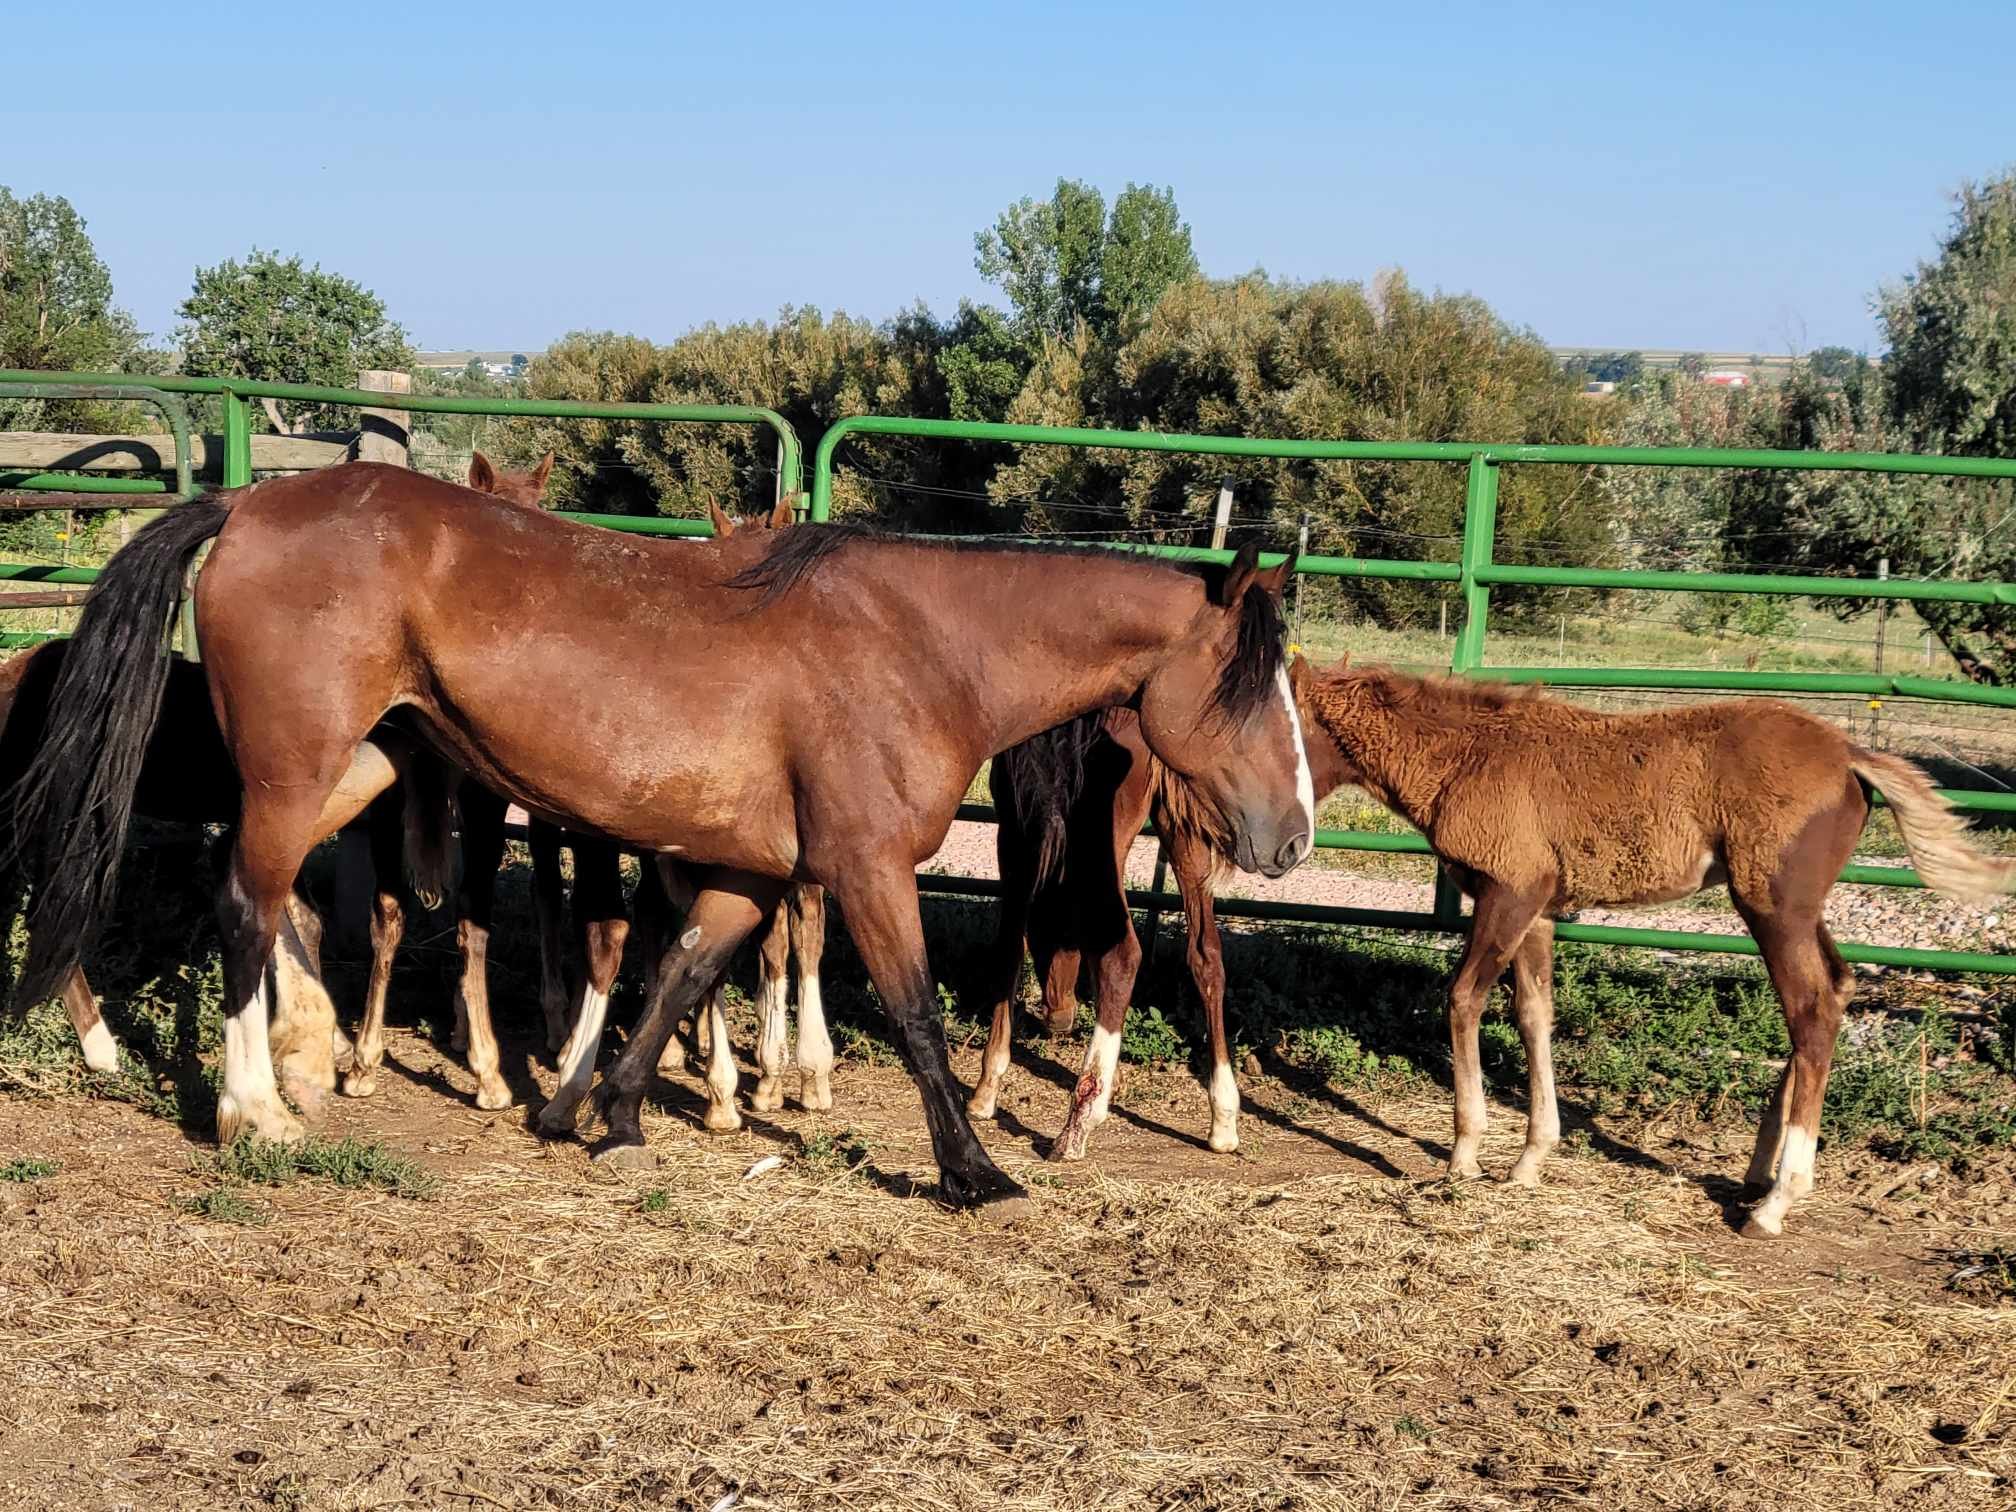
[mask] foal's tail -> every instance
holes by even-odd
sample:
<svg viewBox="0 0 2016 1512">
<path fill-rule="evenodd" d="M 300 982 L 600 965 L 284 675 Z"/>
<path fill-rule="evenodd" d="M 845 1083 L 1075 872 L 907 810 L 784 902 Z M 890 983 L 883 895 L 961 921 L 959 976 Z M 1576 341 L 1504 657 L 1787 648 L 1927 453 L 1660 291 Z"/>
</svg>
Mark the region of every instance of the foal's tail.
<svg viewBox="0 0 2016 1512">
<path fill-rule="evenodd" d="M 14 993 L 18 1005 L 49 999 L 93 940 L 115 893 L 119 864 L 142 766 L 171 668 L 167 637 L 188 563 L 198 548 L 223 530 L 230 502 L 206 498 L 177 506 L 141 530 L 103 569 L 87 602 L 51 695 L 42 741 L 12 794 L 16 843 L 33 890 L 29 950 Z"/>
<path fill-rule="evenodd" d="M 1916 764 L 1904 758 L 1850 746 L 1849 765 L 1858 778 L 1881 792 L 1895 815 L 1914 867 L 1928 888 L 1981 903 L 2016 890 L 2016 859 L 1986 855 L 1968 842 L 1968 822 L 1935 788 Z"/>
</svg>

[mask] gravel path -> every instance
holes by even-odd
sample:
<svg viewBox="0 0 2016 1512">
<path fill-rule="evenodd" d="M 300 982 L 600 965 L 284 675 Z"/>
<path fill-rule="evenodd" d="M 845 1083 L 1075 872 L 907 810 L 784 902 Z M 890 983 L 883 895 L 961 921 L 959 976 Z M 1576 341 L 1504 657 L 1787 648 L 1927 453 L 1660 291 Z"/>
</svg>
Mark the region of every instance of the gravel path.
<svg viewBox="0 0 2016 1512">
<path fill-rule="evenodd" d="M 1826 912 L 1829 927 L 1838 940 L 1897 947 L 2016 952 L 2016 907 L 1982 910 L 1917 889 L 1843 885 L 1831 893 Z M 1334 866 L 1306 865 L 1277 881 L 1235 872 L 1220 885 L 1219 896 L 1381 909 L 1425 911 L 1432 905 L 1432 883 L 1362 876 Z M 1719 889 L 1702 903 L 1660 905 L 1634 909 L 1587 908 L 1577 916 L 1580 923 L 1704 933 L 1744 934 L 1743 925 Z M 964 821 L 955 823 L 944 846 L 920 870 L 997 878 L 993 825 Z M 1129 886 L 1147 889 L 1152 880 L 1156 843 L 1145 837 L 1135 842 L 1127 861 Z M 1899 865 L 1893 858 L 1857 856 L 1858 863 Z"/>
</svg>

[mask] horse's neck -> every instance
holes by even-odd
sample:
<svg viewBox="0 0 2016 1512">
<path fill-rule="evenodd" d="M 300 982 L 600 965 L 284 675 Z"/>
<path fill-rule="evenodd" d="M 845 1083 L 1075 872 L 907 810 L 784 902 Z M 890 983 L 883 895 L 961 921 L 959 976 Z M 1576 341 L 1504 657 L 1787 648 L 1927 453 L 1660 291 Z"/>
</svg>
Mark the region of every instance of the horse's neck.
<svg viewBox="0 0 2016 1512">
<path fill-rule="evenodd" d="M 1174 643 L 1187 633 L 1205 597 L 1202 581 L 1181 573 L 1093 555 L 1083 557 L 1003 554 L 998 568 L 961 585 L 960 617 L 970 638 L 960 659 L 970 677 L 984 755 L 1008 747 L 1078 715 L 1125 702 L 1141 687 Z"/>
</svg>

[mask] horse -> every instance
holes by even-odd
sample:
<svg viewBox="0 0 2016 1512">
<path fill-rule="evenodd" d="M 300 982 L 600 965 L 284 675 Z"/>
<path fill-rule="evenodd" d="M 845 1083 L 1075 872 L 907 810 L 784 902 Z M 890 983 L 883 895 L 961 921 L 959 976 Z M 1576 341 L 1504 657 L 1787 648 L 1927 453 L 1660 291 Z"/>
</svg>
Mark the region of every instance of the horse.
<svg viewBox="0 0 2016 1512">
<path fill-rule="evenodd" d="M 355 462 L 180 504 L 144 529 L 105 568 L 76 633 L 46 739 L 16 798 L 37 866 L 36 913 L 20 992 L 47 991 L 98 926 L 114 885 L 138 767 L 167 676 L 162 635 L 198 549 L 212 547 L 194 587 L 194 613 L 218 724 L 246 785 L 243 811 L 219 905 L 226 981 L 225 1060 L 218 1133 L 299 1134 L 272 1087 L 262 975 L 282 902 L 306 853 L 376 796 L 359 745 L 388 716 L 529 813 L 693 867 L 698 894 L 663 957 L 652 1003 L 595 1094 L 607 1129 L 593 1154 L 622 1166 L 651 1162 L 640 1107 L 674 1023 L 709 993 L 738 945 L 793 881 L 818 881 L 839 901 L 919 1087 L 945 1199 L 1013 1219 L 1028 1197 L 985 1153 L 955 1092 L 923 944 L 915 867 L 941 844 L 971 777 L 989 755 L 1094 708 L 1135 703 L 1149 748 L 1182 778 L 1239 866 L 1281 876 L 1307 857 L 1315 828 L 1308 762 L 1287 671 L 1280 594 L 1293 559 L 1264 572 L 1250 543 L 1228 567 L 1197 570 L 1114 552 L 892 537 L 839 525 L 692 544 L 631 538 L 542 514 L 382 464 Z M 821 653 L 788 659 L 761 654 L 792 645 Z"/>
<path fill-rule="evenodd" d="M 1529 1067 L 1527 1138 L 1511 1179 L 1532 1186 L 1560 1133 L 1551 1062 L 1553 921 L 1585 905 L 1669 902 L 1722 882 L 1760 950 L 1786 1019 L 1793 1050 L 1763 1118 L 1745 1180 L 1749 1194 L 1762 1194 L 1742 1229 L 1749 1237 L 1779 1236 L 1790 1208 L 1810 1190 L 1825 1085 L 1853 978 L 1821 919 L 1824 903 L 1866 824 L 1872 788 L 1888 800 L 1919 878 L 1936 891 L 1981 901 L 2016 888 L 2016 860 L 1990 857 L 1968 845 L 1966 824 L 1911 761 L 1859 747 L 1834 726 L 1781 700 L 1740 699 L 1643 714 L 1607 714 L 1501 684 L 1419 676 L 1341 663 L 1316 677 L 1305 706 L 1338 749 L 1346 775 L 1419 830 L 1474 906 L 1468 944 L 1449 991 L 1456 1129 L 1449 1175 L 1475 1177 L 1485 1120 L 1477 1025 L 1491 989 L 1510 966 L 1514 974 L 1514 1011 Z"/>
<path fill-rule="evenodd" d="M 1126 858 L 1151 812 L 1179 890 L 1186 927 L 1186 961 L 1204 1011 L 1212 1068 L 1206 1087 L 1211 1111 L 1207 1145 L 1219 1154 L 1238 1150 L 1239 1092 L 1224 1029 L 1225 972 L 1212 888 L 1227 866 L 1184 788 L 1147 748 L 1134 710 L 1115 707 L 1004 753 L 990 767 L 1002 901 L 993 956 L 990 1031 L 968 1111 L 976 1120 L 993 1117 L 1011 1054 L 1013 1013 L 1026 943 L 1042 993 L 1043 1022 L 1053 1036 L 1069 1032 L 1077 1018 L 1077 982 L 1087 956 L 1096 981 L 1097 1021 L 1050 1160 L 1084 1159 L 1090 1134 L 1108 1115 L 1122 1033 L 1142 955 L 1126 894 Z M 1042 782 L 1038 743 L 1051 738 L 1085 745 L 1083 786 L 1063 806 L 1030 805 L 1031 789 Z M 1318 802 L 1341 782 L 1341 759 L 1302 711 L 1313 792 Z"/>
</svg>

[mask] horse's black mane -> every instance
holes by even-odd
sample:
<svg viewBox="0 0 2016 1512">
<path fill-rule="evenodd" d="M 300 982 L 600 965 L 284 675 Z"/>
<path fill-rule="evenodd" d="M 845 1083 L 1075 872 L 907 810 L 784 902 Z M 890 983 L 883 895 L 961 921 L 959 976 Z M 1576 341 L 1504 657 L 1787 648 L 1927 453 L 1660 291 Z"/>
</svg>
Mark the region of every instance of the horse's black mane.
<svg viewBox="0 0 2016 1512">
<path fill-rule="evenodd" d="M 824 560 L 857 541 L 874 541 L 921 545 L 956 551 L 996 554 L 1110 558 L 1124 554 L 1099 545 L 1025 540 L 934 538 L 927 541 L 862 526 L 828 524 L 780 531 L 765 557 L 726 580 L 729 588 L 762 590 L 757 607 L 765 607 L 789 593 Z M 1236 648 L 1222 669 L 1212 702 L 1212 713 L 1236 728 L 1250 718 L 1272 693 L 1285 658 L 1285 623 L 1279 606 L 1267 592 L 1254 587 L 1243 596 Z M 1226 569 L 1215 565 L 1194 566 L 1136 557 L 1164 569 L 1188 572 L 1216 586 Z"/>
</svg>

